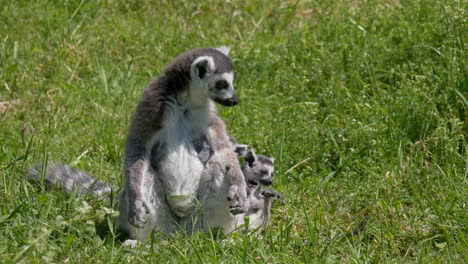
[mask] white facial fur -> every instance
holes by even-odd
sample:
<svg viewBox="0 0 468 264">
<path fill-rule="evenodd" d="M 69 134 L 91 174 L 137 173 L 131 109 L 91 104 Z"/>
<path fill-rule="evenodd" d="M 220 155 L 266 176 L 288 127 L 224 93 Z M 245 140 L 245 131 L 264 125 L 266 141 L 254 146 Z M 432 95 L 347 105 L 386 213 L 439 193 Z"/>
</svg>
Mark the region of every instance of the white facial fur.
<svg viewBox="0 0 468 264">
<path fill-rule="evenodd" d="M 258 181 L 265 185 L 270 185 L 273 179 L 272 179 L 274 171 L 274 165 L 261 161 L 270 160 L 272 164 L 275 160 L 272 158 L 268 158 L 264 156 L 260 155 L 256 155 L 253 150 L 250 150 L 245 159 L 244 165 L 242 166 L 242 170 L 247 181 Z"/>
<path fill-rule="evenodd" d="M 191 82 L 189 92 L 189 103 L 195 106 L 202 105 L 206 105 L 206 100 L 209 95 L 209 83 L 208 81 L 212 75 L 215 69 L 215 64 L 213 58 L 210 56 L 201 56 L 194 60 L 191 66 Z M 202 64 L 206 64 L 206 67 L 203 68 L 206 69 L 205 77 L 201 78 L 199 76 L 199 67 L 196 66 L 201 63 Z"/>
<path fill-rule="evenodd" d="M 219 74 L 215 73 L 216 66 L 212 57 L 210 56 L 200 56 L 191 64 L 191 82 L 189 92 L 189 100 L 190 104 L 195 106 L 200 105 L 205 105 L 207 97 L 223 105 L 230 106 L 235 105 L 237 101 L 236 95 L 233 86 L 233 80 L 234 76 L 233 72 L 227 72 Z M 224 80 L 228 85 L 222 89 L 218 89 L 217 83 Z"/>
</svg>

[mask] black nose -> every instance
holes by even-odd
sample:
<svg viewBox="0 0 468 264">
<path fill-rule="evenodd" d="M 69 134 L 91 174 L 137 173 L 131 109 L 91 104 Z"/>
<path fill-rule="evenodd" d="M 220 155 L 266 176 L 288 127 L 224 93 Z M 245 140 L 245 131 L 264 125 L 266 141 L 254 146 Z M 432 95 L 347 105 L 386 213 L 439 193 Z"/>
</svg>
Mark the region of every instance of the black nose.
<svg viewBox="0 0 468 264">
<path fill-rule="evenodd" d="M 272 180 L 268 179 L 262 179 L 261 178 L 260 183 L 266 186 L 268 186 L 272 184 Z"/>
<path fill-rule="evenodd" d="M 236 95 L 233 96 L 229 98 L 225 99 L 214 98 L 214 101 L 224 106 L 234 106 L 238 104 L 238 100 Z"/>
<path fill-rule="evenodd" d="M 234 106 L 238 104 L 238 99 L 236 95 L 234 95 L 234 96 L 226 100 L 229 107 L 230 106 Z"/>
</svg>

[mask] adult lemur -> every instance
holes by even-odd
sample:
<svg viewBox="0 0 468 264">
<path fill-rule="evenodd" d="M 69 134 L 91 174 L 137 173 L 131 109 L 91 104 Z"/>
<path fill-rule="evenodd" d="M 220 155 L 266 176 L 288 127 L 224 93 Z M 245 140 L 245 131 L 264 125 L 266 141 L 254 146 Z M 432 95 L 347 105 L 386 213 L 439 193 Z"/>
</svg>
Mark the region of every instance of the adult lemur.
<svg viewBox="0 0 468 264">
<path fill-rule="evenodd" d="M 223 224 L 227 221 L 235 221 L 235 214 L 246 212 L 248 206 L 245 181 L 232 145 L 226 132 L 224 123 L 218 115 L 213 101 L 225 106 L 233 106 L 237 104 L 237 98 L 233 86 L 233 69 L 231 61 L 227 56 L 229 49 L 224 47 L 216 49 L 205 48 L 187 52 L 179 56 L 165 69 L 164 73 L 153 81 L 145 90 L 132 121 L 126 145 L 124 167 L 125 185 L 120 197 L 119 212 L 119 227 L 129 233 L 132 238 L 142 240 L 156 227 L 167 233 L 171 233 L 179 226 L 180 220 L 191 215 L 196 211 L 198 204 L 197 194 L 206 164 L 216 164 L 223 175 L 217 183 L 212 185 L 210 190 L 223 195 L 222 201 L 217 209 L 231 214 L 229 219 L 222 219 Z M 202 200 L 201 208 L 206 208 L 211 205 L 204 205 Z"/>
</svg>

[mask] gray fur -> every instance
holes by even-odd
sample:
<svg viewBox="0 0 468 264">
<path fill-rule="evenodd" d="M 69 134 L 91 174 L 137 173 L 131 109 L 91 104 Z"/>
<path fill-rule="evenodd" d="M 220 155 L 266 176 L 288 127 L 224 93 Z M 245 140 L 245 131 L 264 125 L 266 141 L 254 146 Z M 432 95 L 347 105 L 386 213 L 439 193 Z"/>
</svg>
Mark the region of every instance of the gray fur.
<svg viewBox="0 0 468 264">
<path fill-rule="evenodd" d="M 84 172 L 58 162 L 52 161 L 47 164 L 45 173 L 44 174 L 44 180 L 46 184 L 53 186 L 60 186 L 66 193 L 70 194 L 75 191 L 77 194 L 92 195 L 97 197 L 101 197 L 105 196 L 111 192 L 111 187 L 109 184 L 96 180 Z M 28 175 L 28 180 L 41 180 L 42 176 L 42 164 L 38 164 L 29 170 Z"/>
<path fill-rule="evenodd" d="M 240 223 L 246 223 L 245 218 L 249 217 L 249 226 L 247 227 L 250 231 L 255 230 L 263 230 L 268 225 L 270 217 L 271 208 L 273 200 L 280 199 L 284 205 L 284 200 L 283 196 L 274 190 L 270 189 L 263 189 L 260 184 L 269 185 L 273 184 L 274 159 L 261 155 L 255 154 L 254 150 L 249 150 L 244 158 L 244 162 L 242 169 L 245 179 L 248 184 L 247 191 L 249 203 L 249 211 L 243 215 L 244 220 Z"/>
<path fill-rule="evenodd" d="M 226 165 L 226 156 L 221 152 L 215 152 L 215 154 L 207 163 L 204 172 L 202 176 L 197 194 L 197 198 L 201 206 L 198 211 L 194 214 L 181 219 L 181 225 L 189 235 L 190 234 L 197 230 L 203 230 L 208 234 L 212 228 L 219 227 L 226 234 L 233 232 L 239 224 L 239 215 L 235 215 L 230 212 L 233 208 L 230 209 L 230 204 L 226 199 L 226 193 L 229 193 L 232 186 L 225 175 L 229 173 L 229 171 L 234 169 Z"/>
<path fill-rule="evenodd" d="M 240 157 L 245 157 L 248 152 L 248 145 L 240 144 L 237 142 L 235 138 L 231 135 L 229 135 L 229 140 L 233 146 L 233 148 L 236 153 L 237 157 L 242 158 Z"/>
<path fill-rule="evenodd" d="M 268 225 L 271 213 L 272 201 L 279 199 L 283 205 L 284 203 L 284 199 L 282 195 L 276 191 L 271 189 L 262 189 L 259 184 L 255 185 L 256 184 L 249 183 L 249 201 L 250 206 L 248 211 L 243 218 L 249 217 L 249 226 L 247 227 L 249 231 L 256 231 L 265 229 Z"/>
<path fill-rule="evenodd" d="M 244 174 L 246 181 L 257 181 L 264 185 L 271 185 L 273 181 L 274 168 L 273 164 L 274 162 L 274 158 L 269 158 L 262 155 L 257 155 L 253 150 L 249 150 L 244 158 L 244 163 L 242 166 L 242 170 Z"/>
</svg>

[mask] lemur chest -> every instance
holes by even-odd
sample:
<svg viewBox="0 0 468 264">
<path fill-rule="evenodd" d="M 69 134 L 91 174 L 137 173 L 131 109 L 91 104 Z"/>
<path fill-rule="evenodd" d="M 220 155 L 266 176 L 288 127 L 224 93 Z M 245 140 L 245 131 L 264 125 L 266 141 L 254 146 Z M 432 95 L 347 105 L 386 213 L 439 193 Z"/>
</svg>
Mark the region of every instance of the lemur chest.
<svg viewBox="0 0 468 264">
<path fill-rule="evenodd" d="M 208 122 L 205 111 L 194 111 L 186 112 L 176 110 L 169 112 L 165 119 L 164 126 L 155 136 L 154 144 L 151 153 L 151 164 L 161 177 L 161 181 L 164 185 L 166 192 L 166 196 L 175 196 L 192 195 L 196 193 L 204 168 L 204 164 L 209 157 L 209 145 L 206 140 L 206 135 L 208 127 Z"/>
</svg>

